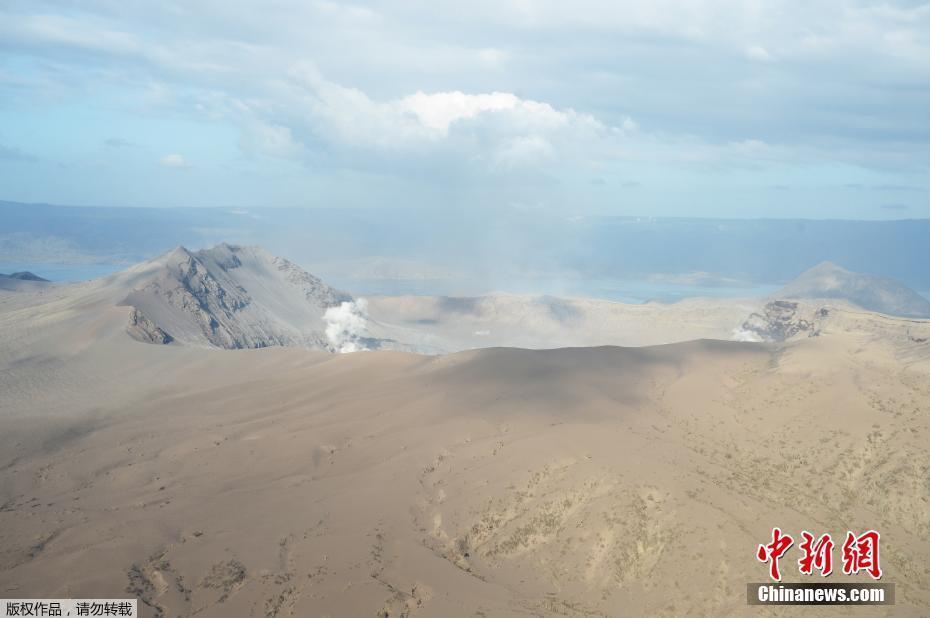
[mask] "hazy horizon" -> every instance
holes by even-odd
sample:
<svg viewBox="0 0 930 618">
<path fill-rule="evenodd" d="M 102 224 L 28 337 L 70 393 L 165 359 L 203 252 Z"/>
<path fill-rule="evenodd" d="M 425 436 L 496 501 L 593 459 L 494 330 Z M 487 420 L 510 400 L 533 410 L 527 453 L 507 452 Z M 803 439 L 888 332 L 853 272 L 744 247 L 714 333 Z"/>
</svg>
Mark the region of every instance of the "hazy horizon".
<svg viewBox="0 0 930 618">
<path fill-rule="evenodd" d="M 259 246 L 295 262 L 334 285 L 362 294 L 415 294 L 474 295 L 500 291 L 603 298 L 631 302 L 699 296 L 762 296 L 821 262 L 830 261 L 853 271 L 894 278 L 923 293 L 930 289 L 930 274 L 921 266 L 930 260 L 930 220 L 855 221 L 851 220 L 754 219 L 544 215 L 511 208 L 491 220 L 472 212 L 453 219 L 431 209 L 323 208 L 136 208 L 29 205 L 0 202 L 0 262 L 8 270 L 35 270 L 51 279 L 70 280 L 99 276 L 154 257 L 181 245 L 196 250 L 222 243 Z"/>
<path fill-rule="evenodd" d="M 109 210 L 122 209 L 145 210 L 212 210 L 241 211 L 256 210 L 260 211 L 285 210 L 297 211 L 301 210 L 318 211 L 334 210 L 352 212 L 380 211 L 391 210 L 391 206 L 370 205 L 366 206 L 338 206 L 322 204 L 318 205 L 280 205 L 239 203 L 206 205 L 188 204 L 143 205 L 139 204 L 103 204 L 36 201 L 22 201 L 0 198 L 0 205 L 31 207 L 56 207 L 74 209 L 105 209 Z M 564 218 L 573 220 L 610 218 L 623 219 L 693 220 L 742 221 L 803 221 L 876 222 L 925 221 L 930 219 L 930 214 L 923 216 L 888 216 L 884 218 L 825 217 L 781 216 L 776 214 L 761 216 L 719 216 L 707 214 L 681 215 L 670 214 L 658 215 L 642 213 L 615 214 L 591 213 L 581 215 L 567 214 Z M 399 211 L 410 212 L 429 210 L 429 206 L 402 207 Z M 554 213 L 546 212 L 545 216 L 550 216 Z M 532 214 L 532 209 L 523 211 Z"/>
</svg>

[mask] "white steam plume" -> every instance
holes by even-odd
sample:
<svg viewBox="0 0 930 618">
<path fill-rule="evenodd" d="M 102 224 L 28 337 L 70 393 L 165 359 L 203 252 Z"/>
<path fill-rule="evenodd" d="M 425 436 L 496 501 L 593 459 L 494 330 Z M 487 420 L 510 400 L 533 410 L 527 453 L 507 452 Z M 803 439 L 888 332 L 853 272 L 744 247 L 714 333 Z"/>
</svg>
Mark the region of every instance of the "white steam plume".
<svg viewBox="0 0 930 618">
<path fill-rule="evenodd" d="M 758 334 L 741 327 L 733 330 L 732 333 L 732 340 L 740 342 L 761 342 L 763 340 Z"/>
<path fill-rule="evenodd" d="M 360 298 L 353 301 L 344 301 L 338 306 L 331 307 L 326 310 L 323 317 L 326 324 L 325 334 L 333 350 L 339 353 L 347 353 L 367 350 L 363 340 L 366 333 L 367 315 L 367 303 L 365 299 Z"/>
</svg>

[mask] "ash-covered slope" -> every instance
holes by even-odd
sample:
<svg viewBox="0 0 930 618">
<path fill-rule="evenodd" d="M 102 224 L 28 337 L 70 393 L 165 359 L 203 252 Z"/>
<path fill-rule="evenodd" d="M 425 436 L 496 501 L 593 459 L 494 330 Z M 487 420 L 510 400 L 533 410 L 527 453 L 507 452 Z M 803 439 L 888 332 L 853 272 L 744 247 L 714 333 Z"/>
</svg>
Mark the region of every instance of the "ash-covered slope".
<svg viewBox="0 0 930 618">
<path fill-rule="evenodd" d="M 192 345 L 206 345 L 230 349 L 288 346 L 328 349 L 332 347 L 325 334 L 327 325 L 323 315 L 327 309 L 352 300 L 350 296 L 335 290 L 289 261 L 272 255 L 258 247 L 244 247 L 222 244 L 210 249 L 193 252 L 181 247 L 153 261 L 134 268 L 140 275 L 133 282 L 133 288 L 121 303 L 133 307 L 127 331 L 136 339 L 150 343 L 178 343 Z"/>
<path fill-rule="evenodd" d="M 772 298 L 785 299 L 841 299 L 868 310 L 896 316 L 921 318 L 930 317 L 930 302 L 900 282 L 892 279 L 849 271 L 831 262 L 824 262 L 804 272 L 774 294 Z"/>
</svg>

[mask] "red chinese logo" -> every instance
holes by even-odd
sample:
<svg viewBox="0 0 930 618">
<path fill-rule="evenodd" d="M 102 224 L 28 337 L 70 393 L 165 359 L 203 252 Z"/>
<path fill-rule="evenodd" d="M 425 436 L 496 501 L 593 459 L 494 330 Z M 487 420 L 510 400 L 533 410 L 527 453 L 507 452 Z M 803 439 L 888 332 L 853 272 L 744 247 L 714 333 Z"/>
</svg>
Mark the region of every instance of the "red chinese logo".
<svg viewBox="0 0 930 618">
<path fill-rule="evenodd" d="M 766 562 L 770 563 L 770 575 L 773 580 L 777 581 L 781 581 L 781 577 L 779 569 L 778 560 L 784 555 L 794 542 L 792 537 L 782 534 L 780 529 L 776 527 L 772 532 L 772 542 L 766 545 L 759 545 L 757 552 L 757 559 L 764 563 Z"/>
<path fill-rule="evenodd" d="M 879 552 L 880 534 L 876 531 L 870 530 L 858 536 L 849 530 L 842 548 L 843 574 L 852 575 L 864 571 L 876 580 L 882 577 Z M 802 531 L 799 547 L 802 555 L 797 561 L 800 574 L 811 575 L 816 570 L 823 577 L 829 576 L 833 571 L 833 552 L 835 545 L 830 534 L 824 534 L 818 537 L 807 531 Z M 782 581 L 779 560 L 784 556 L 794 543 L 794 539 L 776 527 L 772 529 L 772 539 L 770 543 L 758 546 L 756 556 L 759 561 L 769 564 L 770 577 L 775 581 Z"/>
<path fill-rule="evenodd" d="M 864 569 L 875 579 L 880 579 L 882 575 L 879 559 L 879 548 L 880 534 L 873 529 L 857 537 L 852 532 L 848 532 L 842 549 L 843 553 L 843 573 L 848 574 L 854 574 Z"/>
<path fill-rule="evenodd" d="M 832 555 L 834 544 L 829 534 L 823 534 L 815 543 L 813 534 L 803 530 L 802 535 L 803 540 L 799 547 L 804 554 L 798 561 L 800 573 L 810 575 L 815 567 L 824 578 L 831 574 L 833 569 L 832 562 Z"/>
</svg>

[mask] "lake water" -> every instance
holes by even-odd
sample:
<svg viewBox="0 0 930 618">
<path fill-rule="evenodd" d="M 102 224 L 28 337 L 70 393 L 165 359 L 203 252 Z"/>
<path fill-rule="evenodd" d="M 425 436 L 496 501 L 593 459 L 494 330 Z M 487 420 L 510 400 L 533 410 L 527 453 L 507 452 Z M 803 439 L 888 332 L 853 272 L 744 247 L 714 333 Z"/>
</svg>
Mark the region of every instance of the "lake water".
<svg viewBox="0 0 930 618">
<path fill-rule="evenodd" d="M 61 264 L 39 263 L 10 263 L 0 262 L 0 273 L 7 274 L 18 272 L 27 271 L 51 281 L 60 282 L 72 282 L 83 281 L 102 277 L 127 268 L 129 265 L 111 264 Z"/>
<path fill-rule="evenodd" d="M 478 295 L 502 291 L 517 293 L 591 297 L 637 304 L 652 300 L 671 302 L 690 297 L 738 298 L 767 296 L 778 289 L 779 285 L 757 285 L 721 286 L 676 284 L 644 280 L 630 280 L 595 278 L 590 279 L 554 280 L 539 278 L 496 284 L 481 280 L 467 279 L 440 280 L 428 279 L 406 280 L 376 279 L 372 280 L 332 277 L 325 277 L 327 283 L 356 295 L 442 295 L 459 296 Z M 9 274 L 13 272 L 28 271 L 55 282 L 76 282 L 102 277 L 127 268 L 125 264 L 80 264 L 8 263 L 0 262 L 0 273 Z M 930 291 L 918 292 L 926 298 L 930 298 Z"/>
</svg>

